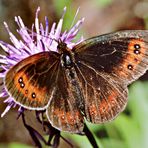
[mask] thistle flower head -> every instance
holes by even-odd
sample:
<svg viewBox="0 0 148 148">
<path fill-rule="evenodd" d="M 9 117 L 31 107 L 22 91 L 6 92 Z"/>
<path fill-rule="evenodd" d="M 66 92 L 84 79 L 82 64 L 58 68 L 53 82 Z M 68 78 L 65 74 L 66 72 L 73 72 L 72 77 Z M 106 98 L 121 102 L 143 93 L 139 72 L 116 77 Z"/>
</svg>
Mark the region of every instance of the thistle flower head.
<svg viewBox="0 0 148 148">
<path fill-rule="evenodd" d="M 58 24 L 54 23 L 53 24 L 51 28 L 52 29 L 49 29 L 49 25 L 47 17 L 45 17 L 45 28 L 41 22 L 40 24 L 38 17 L 40 9 L 39 7 L 36 12 L 35 22 L 32 26 L 32 30 L 28 29 L 24 24 L 23 21 L 20 16 L 16 17 L 15 18 L 15 22 L 16 22 L 18 26 L 18 30 L 17 31 L 21 38 L 21 40 L 17 39 L 14 34 L 10 31 L 8 26 L 6 22 L 4 22 L 4 24 L 8 32 L 12 45 L 2 41 L 0 41 L 0 45 L 6 53 L 6 55 L 0 55 L 0 64 L 1 62 L 0 69 L 0 78 L 4 79 L 7 72 L 12 67 L 25 58 L 37 53 L 47 51 L 57 51 L 57 47 L 58 43 L 57 41 L 61 41 L 67 44 L 67 45 L 70 49 L 77 44 L 83 40 L 83 38 L 82 38 L 76 42 L 73 42 L 84 20 L 84 18 L 81 19 L 67 31 L 62 32 L 62 28 L 64 15 L 66 11 L 66 8 L 64 8 L 64 13 L 62 17 L 59 21 Z M 11 107 L 16 107 L 17 104 L 15 103 L 13 98 L 9 95 L 5 88 L 5 85 L 3 81 L 1 85 L 2 88 L 0 93 L 0 97 L 7 97 L 7 98 L 4 102 L 8 104 L 5 110 L 1 115 L 2 117 L 8 112 Z M 18 111 L 20 112 L 24 111 L 24 108 L 20 106 Z M 77 11 L 76 16 L 78 12 L 79 11 Z"/>
</svg>

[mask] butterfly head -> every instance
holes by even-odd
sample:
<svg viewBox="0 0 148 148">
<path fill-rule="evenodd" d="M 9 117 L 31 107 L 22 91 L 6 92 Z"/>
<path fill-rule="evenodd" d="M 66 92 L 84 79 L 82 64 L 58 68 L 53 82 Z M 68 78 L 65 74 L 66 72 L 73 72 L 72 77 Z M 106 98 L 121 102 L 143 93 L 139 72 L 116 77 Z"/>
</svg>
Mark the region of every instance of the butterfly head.
<svg viewBox="0 0 148 148">
<path fill-rule="evenodd" d="M 61 52 L 61 54 L 70 50 L 67 46 L 67 44 L 61 40 L 58 41 L 57 49 L 60 54 Z"/>
</svg>

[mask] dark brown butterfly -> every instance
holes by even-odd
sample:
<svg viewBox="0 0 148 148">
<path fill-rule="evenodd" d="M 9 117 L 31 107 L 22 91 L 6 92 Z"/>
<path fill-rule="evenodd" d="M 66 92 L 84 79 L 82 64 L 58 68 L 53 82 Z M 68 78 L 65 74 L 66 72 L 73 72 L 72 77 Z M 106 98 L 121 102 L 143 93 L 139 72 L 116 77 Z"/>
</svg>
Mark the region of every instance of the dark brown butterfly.
<svg viewBox="0 0 148 148">
<path fill-rule="evenodd" d="M 127 96 L 128 92 L 127 87 L 131 82 L 139 78 L 148 68 L 148 31 L 138 30 L 140 31 L 123 31 L 104 35 L 91 38 L 84 41 L 74 47 L 71 51 L 64 42 L 58 43 L 58 52 L 48 51 L 50 52 L 42 52 L 31 56 L 21 61 L 9 70 L 6 75 L 5 80 L 6 89 L 15 100 L 17 104 L 19 104 L 28 109 L 37 110 L 42 110 L 46 109 L 46 114 L 49 121 L 54 127 L 62 131 L 66 131 L 74 133 L 80 133 L 83 131 L 84 123 L 84 118 L 90 122 L 95 123 L 104 123 L 113 119 L 122 111 L 123 111 L 127 103 Z"/>
</svg>

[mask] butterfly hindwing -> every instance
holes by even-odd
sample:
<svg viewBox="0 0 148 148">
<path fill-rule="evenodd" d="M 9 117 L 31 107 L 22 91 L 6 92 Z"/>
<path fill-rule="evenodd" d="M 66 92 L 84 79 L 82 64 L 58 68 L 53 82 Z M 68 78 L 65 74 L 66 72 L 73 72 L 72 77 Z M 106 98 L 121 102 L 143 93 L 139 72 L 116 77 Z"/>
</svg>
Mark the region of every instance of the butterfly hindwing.
<svg viewBox="0 0 148 148">
<path fill-rule="evenodd" d="M 23 106 L 30 109 L 42 109 L 46 107 L 48 103 L 54 92 L 53 88 L 55 84 L 54 82 L 56 78 L 56 74 L 58 62 L 58 54 L 53 52 L 43 52 L 31 56 L 21 61 L 7 72 L 5 79 L 5 84 L 6 88 L 10 94 L 14 99 L 15 102 L 22 105 Z"/>
<path fill-rule="evenodd" d="M 76 72 L 71 69 L 65 69 L 60 66 L 59 67 L 58 74 L 56 84 L 55 92 L 53 98 L 50 103 L 47 109 L 47 116 L 52 125 L 60 130 L 69 132 L 74 133 L 80 133 L 83 131 L 84 123 L 84 117 L 81 112 L 81 108 L 83 108 L 83 99 L 80 90 L 79 86 L 76 79 Z M 77 95 L 78 93 L 79 95 L 79 96 Z M 71 75 L 73 76 L 68 76 Z"/>
<path fill-rule="evenodd" d="M 82 89 L 83 95 L 85 99 L 85 115 L 87 120 L 93 123 L 103 123 L 111 120 L 115 118 L 125 107 L 127 103 L 127 90 L 126 86 L 120 84 L 116 81 L 112 79 L 112 77 L 107 76 L 102 73 L 98 72 L 94 69 L 93 69 L 84 63 L 79 63 L 76 67 L 78 75 L 79 81 L 79 83 Z"/>
</svg>

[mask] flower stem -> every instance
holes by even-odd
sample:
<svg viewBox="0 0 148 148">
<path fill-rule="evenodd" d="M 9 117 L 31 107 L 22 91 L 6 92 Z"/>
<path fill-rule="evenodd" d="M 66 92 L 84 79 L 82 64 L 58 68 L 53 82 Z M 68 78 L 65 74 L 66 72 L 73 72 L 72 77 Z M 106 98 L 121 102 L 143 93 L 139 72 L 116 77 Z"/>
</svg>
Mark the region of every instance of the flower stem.
<svg viewBox="0 0 148 148">
<path fill-rule="evenodd" d="M 99 146 L 98 146 L 96 141 L 93 135 L 85 123 L 84 130 L 84 132 L 92 146 L 94 147 L 92 148 L 99 148 Z"/>
</svg>

